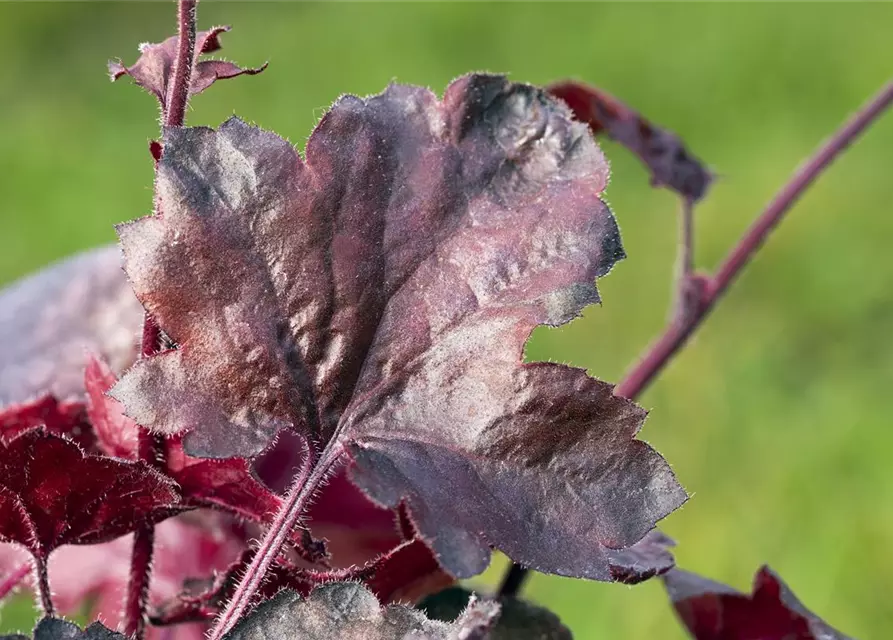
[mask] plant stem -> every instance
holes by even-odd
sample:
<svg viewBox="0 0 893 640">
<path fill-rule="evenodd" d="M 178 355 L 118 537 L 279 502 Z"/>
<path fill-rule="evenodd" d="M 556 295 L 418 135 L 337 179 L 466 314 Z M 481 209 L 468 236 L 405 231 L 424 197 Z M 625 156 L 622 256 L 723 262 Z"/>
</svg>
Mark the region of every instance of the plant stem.
<svg viewBox="0 0 893 640">
<path fill-rule="evenodd" d="M 165 126 L 172 127 L 183 126 L 189 95 L 192 72 L 195 58 L 194 54 L 196 35 L 196 14 L 197 0 L 178 0 L 178 48 L 167 96 L 163 122 Z"/>
<path fill-rule="evenodd" d="M 178 47 L 162 118 L 163 126 L 176 127 L 184 124 L 193 67 L 196 32 L 196 14 L 197 0 L 178 0 Z M 136 640 L 144 638 L 147 619 L 146 607 L 150 583 L 154 541 L 154 524 L 145 523 L 135 530 L 128 585 L 124 611 L 124 633 Z M 139 438 L 139 455 L 141 459 L 158 468 L 166 468 L 164 439 L 141 427 Z M 154 318 L 147 311 L 144 320 L 141 348 L 141 358 L 150 357 L 158 352 L 160 340 L 160 328 Z"/>
<path fill-rule="evenodd" d="M 337 438 L 333 437 L 320 455 L 311 472 L 307 466 L 293 484 L 282 507 L 267 531 L 251 563 L 242 578 L 234 594 L 208 636 L 209 640 L 220 640 L 249 609 L 253 596 L 261 585 L 268 570 L 280 552 L 281 548 L 308 505 L 310 500 L 329 473 L 340 461 L 344 452 Z"/>
<path fill-rule="evenodd" d="M 37 590 L 41 606 L 45 616 L 51 617 L 55 615 L 55 608 L 52 601 L 47 568 L 46 558 L 34 556 L 34 568 Z"/>
<path fill-rule="evenodd" d="M 706 281 L 699 304 L 691 306 L 690 313 L 676 313 L 664 332 L 615 388 L 614 395 L 634 399 L 647 387 L 686 343 L 738 275 L 754 256 L 771 232 L 805 191 L 830 164 L 893 103 L 893 81 L 890 81 L 846 121 L 782 187 L 729 253 L 715 274 Z M 499 592 L 500 596 L 514 596 L 520 591 L 529 572 L 526 568 L 513 564 L 506 575 Z M 681 251 L 687 250 L 685 224 L 683 219 L 683 239 Z M 683 257 L 683 268 L 690 258 Z"/>
<path fill-rule="evenodd" d="M 775 196 L 748 230 L 728 254 L 716 274 L 708 280 L 699 309 L 683 322 L 671 322 L 664 333 L 615 389 L 615 395 L 633 399 L 647 387 L 703 321 L 716 303 L 763 244 L 767 237 L 799 198 L 823 171 L 871 124 L 893 103 L 893 80 L 851 116 L 831 138 L 826 141 Z"/>
<path fill-rule="evenodd" d="M 2 601 L 9 593 L 15 589 L 28 574 L 31 571 L 32 567 L 30 562 L 23 562 L 21 565 L 0 582 L 0 601 Z"/>
</svg>

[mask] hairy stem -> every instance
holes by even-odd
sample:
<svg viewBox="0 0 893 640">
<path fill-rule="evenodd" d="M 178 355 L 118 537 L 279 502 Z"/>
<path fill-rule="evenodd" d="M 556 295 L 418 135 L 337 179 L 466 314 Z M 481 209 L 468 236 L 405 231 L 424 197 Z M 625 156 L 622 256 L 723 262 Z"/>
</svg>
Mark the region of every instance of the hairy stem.
<svg viewBox="0 0 893 640">
<path fill-rule="evenodd" d="M 46 558 L 35 556 L 33 560 L 33 567 L 35 575 L 35 581 L 40 605 L 43 610 L 45 616 L 51 617 L 55 615 L 55 608 L 52 601 L 46 561 Z"/>
<path fill-rule="evenodd" d="M 685 344 L 738 275 L 754 256 L 771 232 L 805 191 L 830 164 L 893 103 L 893 81 L 891 81 L 849 118 L 794 174 L 778 192 L 725 258 L 715 275 L 709 278 L 701 289 L 700 300 L 685 313 L 675 314 L 664 332 L 615 388 L 614 395 L 634 399 L 648 386 Z M 499 592 L 500 596 L 514 596 L 520 591 L 530 570 L 514 563 L 506 575 Z M 691 221 L 683 218 L 682 252 L 690 249 Z M 683 273 L 690 260 L 693 268 L 693 258 L 682 255 Z M 689 281 L 694 272 L 689 270 Z M 683 216 L 691 214 L 684 210 Z"/>
<path fill-rule="evenodd" d="M 208 636 L 209 640 L 220 640 L 249 609 L 254 595 L 262 584 L 265 575 L 276 558 L 292 530 L 296 526 L 314 494 L 328 475 L 340 461 L 344 452 L 337 438 L 333 438 L 325 448 L 312 468 L 306 467 L 293 484 L 286 497 L 285 502 L 268 529 L 251 563 L 240 581 L 234 594 Z"/>
<path fill-rule="evenodd" d="M 31 571 L 32 567 L 30 562 L 23 562 L 22 564 L 0 582 L 0 602 L 15 589 L 28 574 Z"/>
<path fill-rule="evenodd" d="M 183 126 L 188 102 L 191 77 L 195 58 L 194 54 L 196 35 L 196 12 L 197 0 L 178 0 L 178 48 L 166 100 L 163 122 L 165 126 L 174 127 Z"/>
<path fill-rule="evenodd" d="M 125 635 L 135 638 L 144 638 L 147 623 L 146 606 L 149 590 L 154 540 L 154 525 L 143 525 L 135 531 L 134 536 L 129 579 L 125 603 L 125 611 L 124 630 Z"/>
<path fill-rule="evenodd" d="M 196 12 L 197 0 L 178 0 L 178 48 L 162 116 L 163 126 L 184 126 L 185 116 L 194 62 L 194 53 L 196 34 Z M 146 608 L 149 591 L 154 542 L 154 524 L 145 523 L 135 530 L 128 585 L 123 614 L 124 633 L 136 640 L 144 639 L 147 620 Z M 166 467 L 164 439 L 141 427 L 139 438 L 139 455 L 141 459 L 158 468 Z M 141 348 L 141 357 L 149 357 L 157 353 L 160 346 L 160 328 L 154 318 L 147 311 L 144 320 Z"/>
</svg>

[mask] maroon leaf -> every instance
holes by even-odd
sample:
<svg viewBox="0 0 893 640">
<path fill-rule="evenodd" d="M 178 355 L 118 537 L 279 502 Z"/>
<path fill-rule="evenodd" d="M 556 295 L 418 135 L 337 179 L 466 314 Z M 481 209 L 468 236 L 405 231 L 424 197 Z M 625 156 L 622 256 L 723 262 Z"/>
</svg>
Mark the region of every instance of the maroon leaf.
<svg viewBox="0 0 893 640">
<path fill-rule="evenodd" d="M 0 446 L 0 541 L 15 542 L 25 547 L 36 557 L 45 559 L 52 550 L 64 544 L 92 544 L 112 539 L 130 532 L 142 522 L 177 502 L 178 495 L 174 484 L 144 463 L 132 463 L 105 457 L 85 455 L 77 445 L 70 441 L 40 429 L 33 429 Z"/>
<path fill-rule="evenodd" d="M 764 566 L 756 573 L 752 596 L 745 595 L 727 586 L 675 568 L 664 576 L 664 582 L 678 615 L 696 640 L 848 640 L 846 636 L 834 630 L 802 605 L 776 574 Z"/>
<path fill-rule="evenodd" d="M 578 119 L 589 124 L 594 134 L 604 133 L 633 152 L 651 170 L 653 186 L 667 186 L 684 197 L 698 200 L 703 197 L 713 177 L 698 159 L 692 155 L 678 136 L 653 124 L 616 98 L 595 87 L 576 82 L 568 81 L 549 86 L 549 92 L 567 103 Z"/>
<path fill-rule="evenodd" d="M 309 138 L 306 163 L 283 139 L 232 119 L 216 130 L 176 128 L 165 131 L 165 153 L 158 167 L 158 190 L 165 204 L 164 217 L 149 217 L 119 226 L 127 273 L 140 300 L 180 348 L 138 362 L 111 391 L 137 422 L 167 435 L 189 429 L 184 441 L 187 453 L 208 457 L 250 456 L 262 451 L 281 428 L 292 428 L 309 439 L 336 440 L 357 460 L 353 478 L 377 503 L 395 509 L 404 499 L 421 533 L 447 570 L 463 578 L 486 568 L 492 544 L 519 562 L 547 572 L 611 580 L 609 551 L 634 544 L 687 497 L 664 459 L 636 437 L 646 412 L 582 370 L 555 364 L 522 364 L 523 345 L 536 324 L 564 324 L 598 298 L 595 283 L 623 255 L 616 223 L 601 198 L 609 167 L 585 127 L 571 120 L 566 109 L 539 90 L 494 76 L 472 75 L 453 82 L 441 103 L 426 89 L 396 85 L 371 98 L 342 97 Z"/>
<path fill-rule="evenodd" d="M 83 403 L 75 401 L 60 402 L 50 394 L 35 400 L 22 404 L 8 406 L 0 410 L 0 442 L 6 442 L 37 426 L 43 427 L 48 432 L 69 437 L 83 447 L 89 447 L 95 438 L 87 418 L 87 411 Z"/>
<path fill-rule="evenodd" d="M 17 282 L 0 292 L 0 407 L 10 404 L 29 402 L 40 395 L 51 394 L 63 401 L 84 396 L 83 378 L 87 352 L 100 354 L 116 372 L 131 364 L 137 352 L 137 338 L 144 312 L 123 277 L 120 268 L 120 252 L 114 247 L 107 247 L 76 256 Z"/>
<path fill-rule="evenodd" d="M 87 411 L 96 436 L 99 447 L 110 456 L 133 460 L 139 460 L 139 426 L 125 415 L 121 404 L 106 394 L 117 381 L 117 377 L 103 361 L 91 355 L 88 360 L 84 376 L 84 385 L 88 400 Z"/>
<path fill-rule="evenodd" d="M 126 67 L 119 61 L 109 61 L 108 66 L 110 76 L 113 81 L 124 75 L 130 75 L 137 84 L 155 95 L 164 109 L 166 105 L 168 85 L 177 53 L 178 37 L 173 36 L 158 44 L 144 44 L 140 46 L 140 57 L 132 67 Z M 267 65 L 252 69 L 244 69 L 233 63 L 221 60 L 198 61 L 201 55 L 214 52 L 220 49 L 219 35 L 231 28 L 227 26 L 223 26 L 196 34 L 194 69 L 191 76 L 190 95 L 202 92 L 217 80 L 233 78 L 242 75 L 254 75 L 264 70 Z"/>
</svg>

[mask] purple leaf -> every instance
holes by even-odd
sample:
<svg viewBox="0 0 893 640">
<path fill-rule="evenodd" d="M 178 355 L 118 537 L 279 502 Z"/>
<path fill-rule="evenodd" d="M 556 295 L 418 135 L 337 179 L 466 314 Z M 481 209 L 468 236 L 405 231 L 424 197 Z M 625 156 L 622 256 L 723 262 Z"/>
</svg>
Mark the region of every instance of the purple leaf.
<svg viewBox="0 0 893 640">
<path fill-rule="evenodd" d="M 595 87 L 572 81 L 567 81 L 549 86 L 549 93 L 565 101 L 578 119 L 589 124 L 594 134 L 604 133 L 634 153 L 652 173 L 652 186 L 667 186 L 684 197 L 699 200 L 704 196 L 714 177 L 687 148 L 677 135 L 653 124 L 616 98 Z"/>
<path fill-rule="evenodd" d="M 658 575 L 664 574 L 675 566 L 675 560 L 669 549 L 675 546 L 675 541 L 656 529 L 650 532 L 639 542 L 628 548 L 616 550 L 608 550 L 610 570 L 614 580 L 626 584 L 637 584 Z"/>
<path fill-rule="evenodd" d="M 678 569 L 668 572 L 664 577 L 665 586 L 680 618 L 696 640 L 848 640 L 846 636 L 836 631 L 803 606 L 781 579 L 765 565 L 757 573 L 754 579 L 753 594 L 748 596 L 727 586 Z"/>
<path fill-rule="evenodd" d="M 88 412 L 84 404 L 78 401 L 60 402 L 52 395 L 46 395 L 27 403 L 10 405 L 0 409 L 0 442 L 8 442 L 25 432 L 35 427 L 43 427 L 47 432 L 68 437 L 78 443 L 81 447 L 88 448 L 94 443 L 95 437 L 88 416 Z"/>
<path fill-rule="evenodd" d="M 687 498 L 666 462 L 636 436 L 646 412 L 582 370 L 554 364 L 522 364 L 523 345 L 535 325 L 567 323 L 598 297 L 594 281 L 623 256 L 617 225 L 601 196 L 609 166 L 584 125 L 572 121 L 566 108 L 535 88 L 477 74 L 453 82 L 442 102 L 426 89 L 396 85 L 372 98 L 342 97 L 324 117 L 308 141 L 306 161 L 283 139 L 232 118 L 218 129 L 168 129 L 157 182 L 164 213 L 119 226 L 127 273 L 140 300 L 180 348 L 137 362 L 112 391 L 137 422 L 166 435 L 188 430 L 184 443 L 188 454 L 210 457 L 253 456 L 265 449 L 280 429 L 291 428 L 313 441 L 339 440 L 357 462 L 352 478 L 378 503 L 395 509 L 405 499 L 422 537 L 432 545 L 442 565 L 459 578 L 484 570 L 493 545 L 519 562 L 547 572 L 612 580 L 610 550 L 630 547 Z"/>
<path fill-rule="evenodd" d="M 174 35 L 158 45 L 146 43 L 140 46 L 140 57 L 132 67 L 126 67 L 119 61 L 109 61 L 108 66 L 110 78 L 114 81 L 124 75 L 130 75 L 137 84 L 155 95 L 164 109 L 168 92 L 168 84 L 177 55 L 178 37 Z M 252 69 L 244 69 L 233 63 L 221 60 L 199 61 L 201 55 L 218 51 L 221 47 L 219 40 L 220 34 L 231 29 L 225 26 L 216 28 L 196 34 L 195 55 L 194 64 L 190 85 L 190 95 L 198 94 L 206 89 L 217 80 L 233 78 L 242 75 L 255 75 L 264 70 L 267 65 Z"/>
<path fill-rule="evenodd" d="M 136 354 L 143 311 L 120 272 L 120 252 L 112 246 L 73 257 L 17 282 L 0 292 L 0 406 L 26 402 L 49 393 L 64 401 L 84 396 L 83 378 L 88 352 L 100 354 L 116 372 L 131 364 Z"/>
</svg>

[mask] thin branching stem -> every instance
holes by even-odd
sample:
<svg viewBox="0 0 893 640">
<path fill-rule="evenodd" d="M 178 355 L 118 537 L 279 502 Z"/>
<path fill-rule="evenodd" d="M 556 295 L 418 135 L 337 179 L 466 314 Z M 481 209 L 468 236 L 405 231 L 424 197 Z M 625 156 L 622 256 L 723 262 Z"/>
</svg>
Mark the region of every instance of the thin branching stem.
<svg viewBox="0 0 893 640">
<path fill-rule="evenodd" d="M 707 279 L 701 290 L 701 299 L 685 313 L 675 314 L 663 333 L 615 388 L 614 395 L 634 399 L 641 394 L 686 343 L 688 339 L 702 323 L 717 302 L 763 244 L 768 236 L 807 189 L 853 141 L 884 113 L 893 103 L 893 81 L 891 81 L 857 111 L 803 164 L 777 193 L 751 226 L 734 246 L 713 276 Z M 529 572 L 526 568 L 514 565 L 508 571 L 499 593 L 503 596 L 516 595 L 522 587 Z M 690 226 L 687 232 L 684 228 L 681 252 L 693 247 L 685 239 L 689 233 L 693 234 Z M 692 268 L 689 279 L 693 276 L 693 257 L 682 256 L 683 272 L 690 259 Z"/>
<path fill-rule="evenodd" d="M 178 48 L 162 115 L 162 123 L 169 128 L 184 125 L 194 62 L 197 0 L 178 0 Z M 124 633 L 136 640 L 144 639 L 147 620 L 146 607 L 149 591 L 154 542 L 154 524 L 146 523 L 135 529 L 128 585 L 123 613 Z M 147 429 L 141 427 L 139 438 L 139 454 L 141 459 L 156 467 L 164 468 L 166 451 L 163 438 L 150 433 Z M 160 328 L 150 313 L 145 314 L 140 357 L 150 357 L 158 352 L 161 336 Z"/>
<path fill-rule="evenodd" d="M 281 549 L 308 506 L 312 498 L 328 476 L 343 459 L 344 450 L 337 437 L 333 437 L 312 466 L 305 466 L 293 483 L 282 507 L 270 526 L 233 596 L 216 622 L 209 636 L 209 640 L 221 640 L 237 621 L 249 610 L 253 597 L 261 585 L 267 572 L 279 554 Z M 306 460 L 312 461 L 309 455 Z"/>
</svg>

